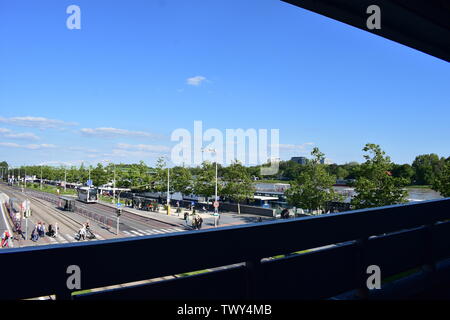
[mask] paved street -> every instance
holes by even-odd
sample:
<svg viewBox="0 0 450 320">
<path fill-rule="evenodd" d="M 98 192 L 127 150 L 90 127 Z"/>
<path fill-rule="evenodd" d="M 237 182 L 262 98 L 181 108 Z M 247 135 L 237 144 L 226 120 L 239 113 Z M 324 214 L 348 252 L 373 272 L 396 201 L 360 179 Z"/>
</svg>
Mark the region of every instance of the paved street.
<svg viewBox="0 0 450 320">
<path fill-rule="evenodd" d="M 175 213 L 176 208 L 172 207 L 170 216 L 163 210 L 152 212 L 125 207 L 119 221 L 119 235 L 116 234 L 116 224 L 117 218 L 114 205 L 103 201 L 95 204 L 88 204 L 77 201 L 76 206 L 84 211 L 94 212 L 97 216 L 102 216 L 109 219 L 111 225 L 105 225 L 76 212 L 62 211 L 52 202 L 57 200 L 58 196 L 37 191 L 17 188 L 10 187 L 5 184 L 0 184 L 0 191 L 7 195 L 14 200 L 14 211 L 19 212 L 20 203 L 27 199 L 31 201 L 32 215 L 28 220 L 28 229 L 23 218 L 21 225 L 22 229 L 26 235 L 26 240 L 16 235 L 14 242 L 16 246 L 32 246 L 76 242 L 75 236 L 84 222 L 89 221 L 92 230 L 97 238 L 85 241 L 95 241 L 107 239 L 153 235 L 159 235 L 192 230 L 192 215 L 187 224 L 184 220 L 184 212 L 191 212 L 183 208 L 181 213 Z M 222 212 L 220 216 L 219 227 L 258 222 L 259 218 L 264 222 L 272 218 L 253 215 L 228 212 Z M 54 238 L 46 236 L 41 238 L 36 242 L 30 240 L 31 233 L 34 227 L 39 222 L 45 222 L 47 230 L 49 224 L 58 225 L 58 233 Z M 211 212 L 197 212 L 203 219 L 202 229 L 214 228 L 214 217 Z M 0 219 L 0 230 L 6 230 L 5 221 L 9 221 L 5 209 L 5 219 Z"/>
</svg>

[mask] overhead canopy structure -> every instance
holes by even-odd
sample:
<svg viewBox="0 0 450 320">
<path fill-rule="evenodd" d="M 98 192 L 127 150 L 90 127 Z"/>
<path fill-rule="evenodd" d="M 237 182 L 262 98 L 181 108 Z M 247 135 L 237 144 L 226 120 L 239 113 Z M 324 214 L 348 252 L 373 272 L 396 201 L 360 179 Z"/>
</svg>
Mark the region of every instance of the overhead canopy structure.
<svg viewBox="0 0 450 320">
<path fill-rule="evenodd" d="M 279 200 L 279 198 L 277 197 L 262 196 L 258 196 L 256 195 L 255 194 L 254 199 L 264 201 L 268 201 Z"/>
<path fill-rule="evenodd" d="M 283 1 L 323 15 L 386 38 L 418 50 L 446 61 L 450 62 L 450 0 L 281 0 Z M 370 30 L 367 26 L 367 21 L 371 14 L 367 12 L 367 8 L 372 5 L 376 5 L 380 8 L 381 28 Z"/>
</svg>

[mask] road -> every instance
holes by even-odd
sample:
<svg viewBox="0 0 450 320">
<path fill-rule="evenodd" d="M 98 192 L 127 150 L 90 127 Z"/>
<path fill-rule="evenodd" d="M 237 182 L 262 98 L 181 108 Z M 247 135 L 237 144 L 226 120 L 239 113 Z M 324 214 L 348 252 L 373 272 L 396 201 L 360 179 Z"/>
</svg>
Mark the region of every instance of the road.
<svg viewBox="0 0 450 320">
<path fill-rule="evenodd" d="M 116 216 L 115 209 L 101 204 L 87 204 L 77 201 L 75 206 L 98 216 L 109 218 L 109 221 L 114 221 L 114 224 L 109 226 L 104 225 L 77 213 L 60 210 L 54 203 L 42 199 L 47 198 L 57 202 L 58 196 L 33 190 L 25 190 L 22 193 L 20 188 L 10 187 L 4 184 L 0 184 L 0 191 L 15 199 L 15 209 L 19 211 L 19 204 L 28 198 L 31 202 L 32 212 L 32 216 L 28 221 L 27 240 L 22 239 L 18 240 L 19 246 L 65 243 L 77 241 L 74 237 L 80 228 L 82 224 L 89 220 L 91 228 L 96 236 L 98 240 L 149 235 L 164 234 L 184 231 L 188 230 L 180 224 L 176 224 L 158 221 L 159 220 L 137 216 L 130 213 L 124 213 L 120 218 L 119 235 L 116 235 Z M 36 243 L 29 240 L 34 225 L 40 221 L 44 222 L 48 230 L 48 225 L 57 223 L 60 229 L 58 236 L 54 238 L 46 237 L 42 238 Z M 22 221 L 22 230 L 25 231 L 25 221 Z"/>
</svg>

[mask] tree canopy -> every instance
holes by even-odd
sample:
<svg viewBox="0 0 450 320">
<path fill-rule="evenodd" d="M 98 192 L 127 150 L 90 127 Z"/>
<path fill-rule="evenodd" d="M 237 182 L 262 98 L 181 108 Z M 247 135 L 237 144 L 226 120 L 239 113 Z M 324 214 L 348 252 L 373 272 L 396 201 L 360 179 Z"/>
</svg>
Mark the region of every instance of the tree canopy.
<svg viewBox="0 0 450 320">
<path fill-rule="evenodd" d="M 382 151 L 379 145 L 368 143 L 362 150 L 368 153 L 363 157 L 367 160 L 361 166 L 361 174 L 356 180 L 354 184 L 356 195 L 351 202 L 352 206 L 357 209 L 384 206 L 406 202 L 407 192 L 404 188 L 407 184 L 406 178 L 393 177 L 390 171 L 392 164 L 390 157 L 386 156 L 384 151 Z"/>
<path fill-rule="evenodd" d="M 327 172 L 325 165 L 321 163 L 324 158 L 324 154 L 320 152 L 319 148 L 314 148 L 311 154 L 314 158 L 306 164 L 301 172 L 291 186 L 286 192 L 288 203 L 294 206 L 310 210 L 310 211 L 322 209 L 323 210 L 328 202 L 337 200 L 339 197 L 332 187 L 336 180 L 336 177 Z"/>
</svg>

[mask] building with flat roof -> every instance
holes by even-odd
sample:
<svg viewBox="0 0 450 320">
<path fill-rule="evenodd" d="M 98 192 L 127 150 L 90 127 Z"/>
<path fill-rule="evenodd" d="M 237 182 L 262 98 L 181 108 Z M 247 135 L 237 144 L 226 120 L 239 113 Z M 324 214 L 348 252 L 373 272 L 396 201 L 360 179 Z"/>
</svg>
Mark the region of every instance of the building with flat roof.
<svg viewBox="0 0 450 320">
<path fill-rule="evenodd" d="M 293 161 L 299 164 L 304 165 L 307 163 L 308 159 L 305 157 L 293 157 L 289 160 L 292 161 Z"/>
</svg>

